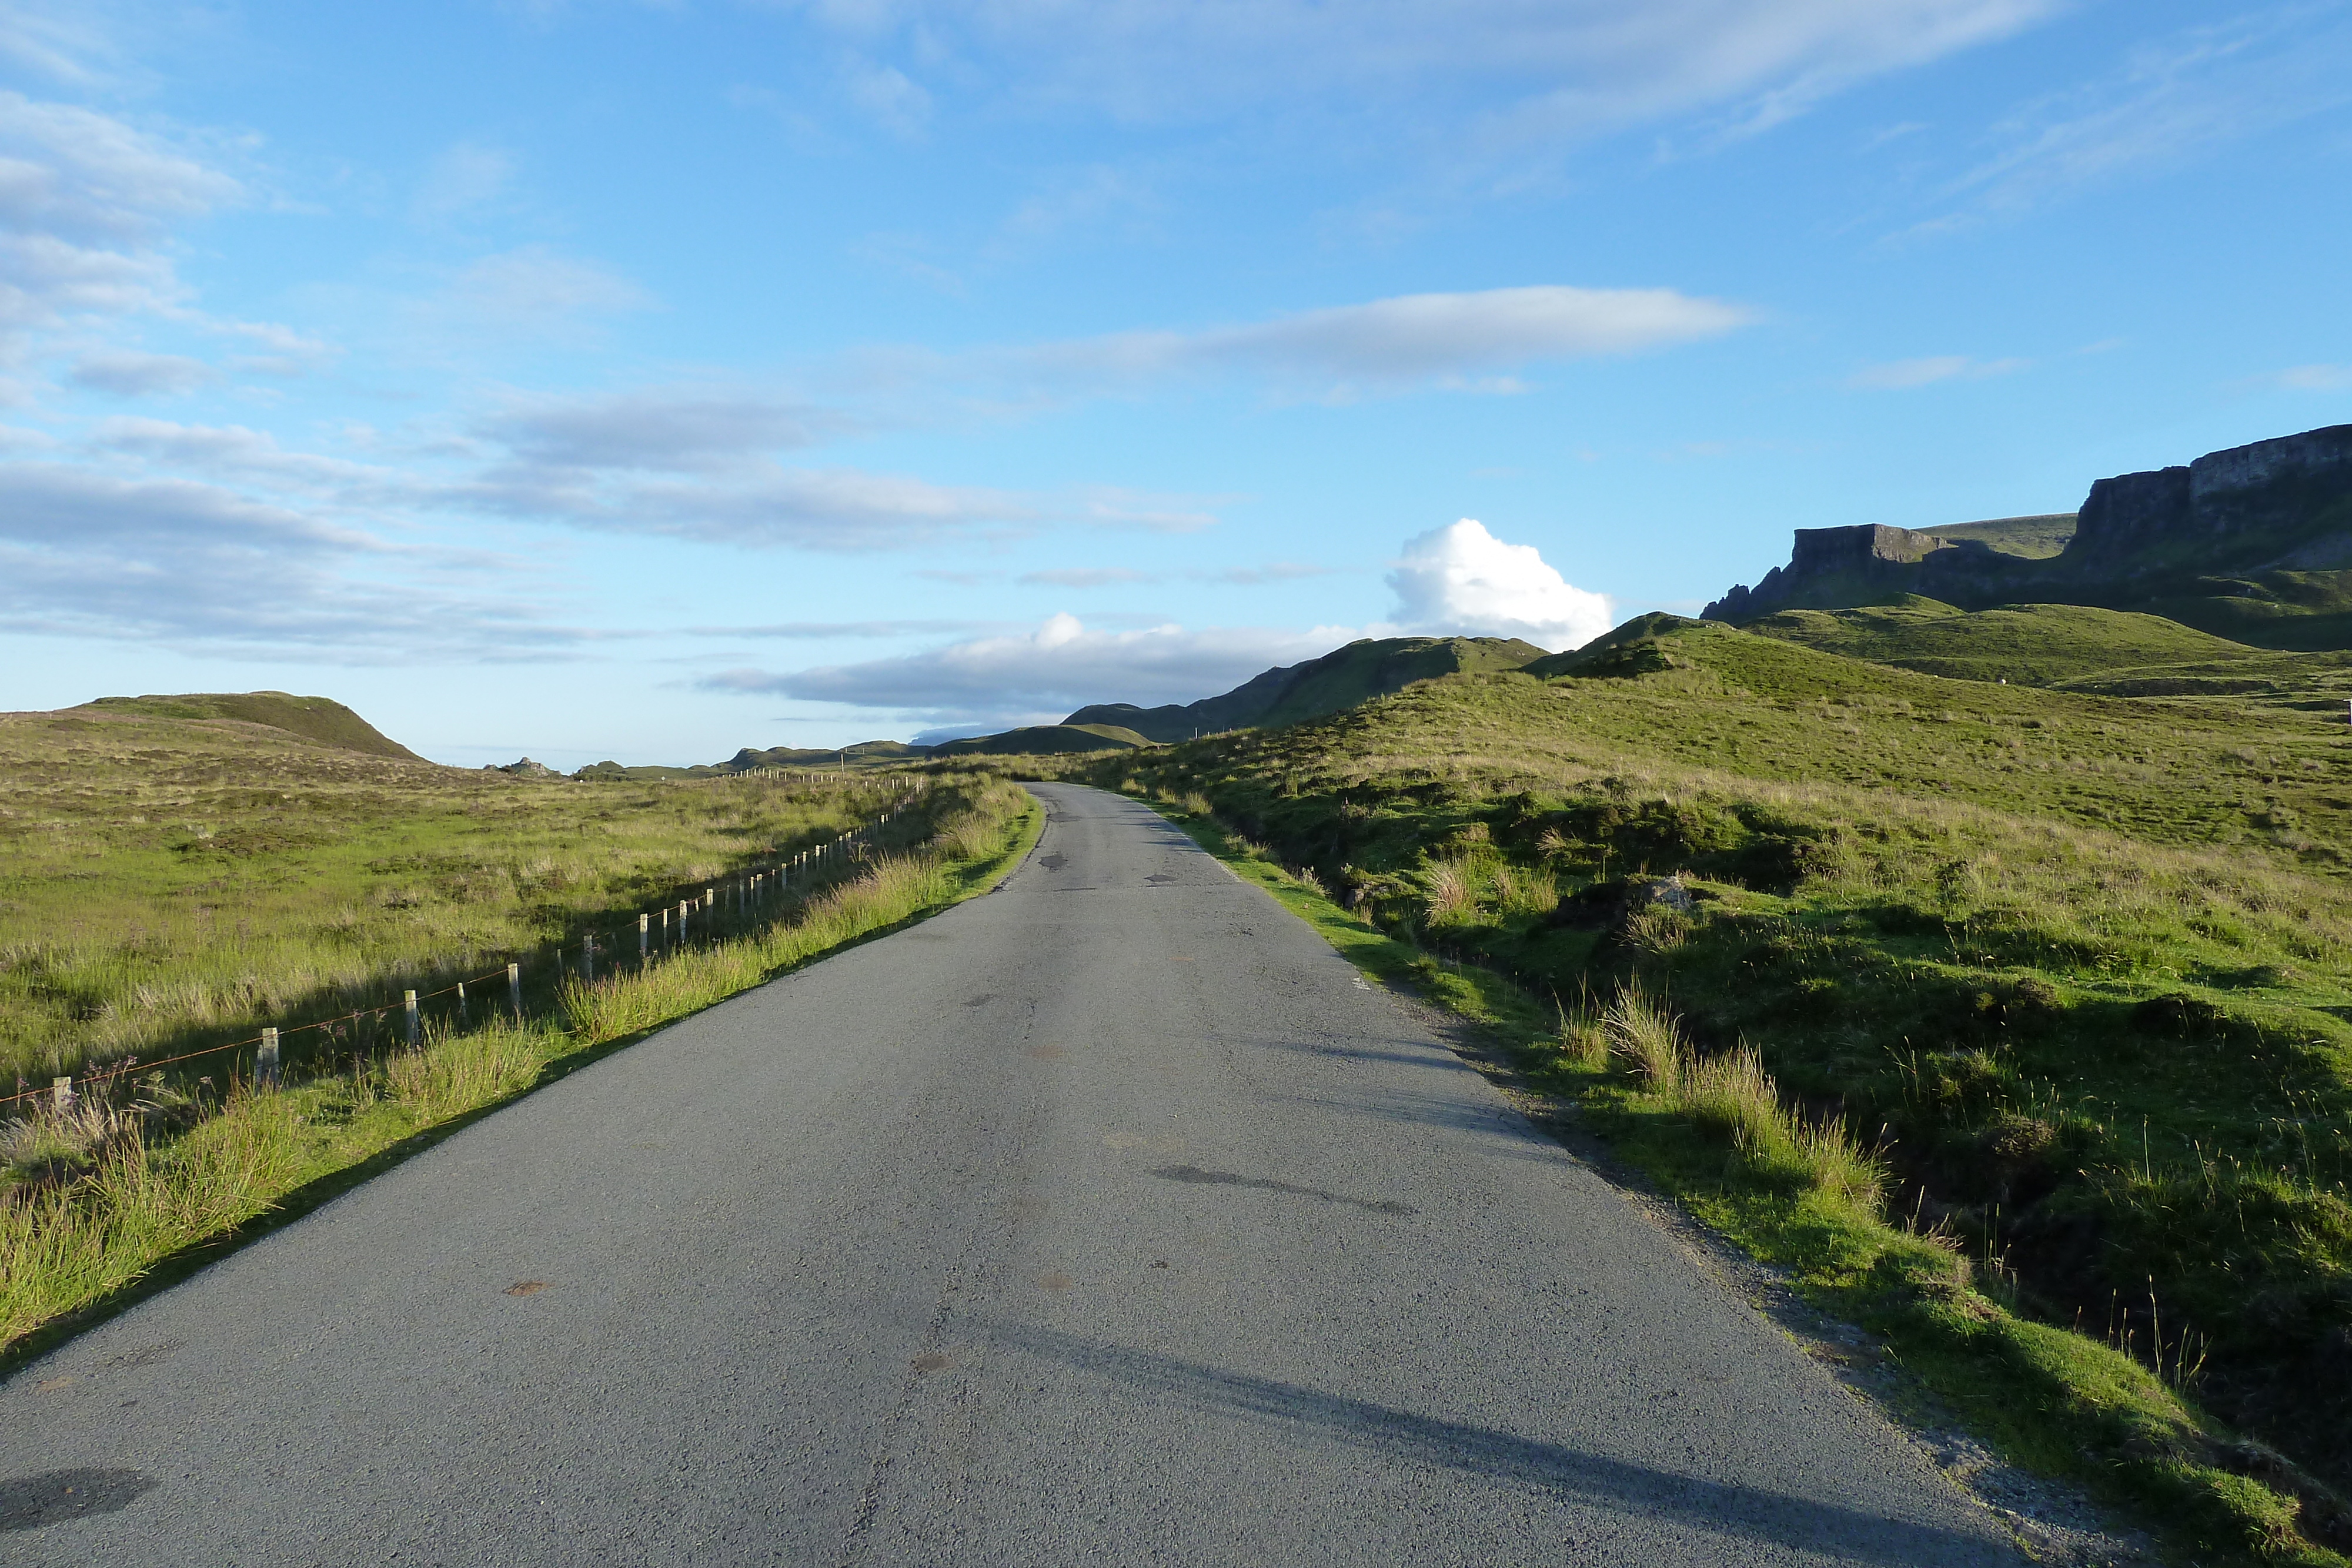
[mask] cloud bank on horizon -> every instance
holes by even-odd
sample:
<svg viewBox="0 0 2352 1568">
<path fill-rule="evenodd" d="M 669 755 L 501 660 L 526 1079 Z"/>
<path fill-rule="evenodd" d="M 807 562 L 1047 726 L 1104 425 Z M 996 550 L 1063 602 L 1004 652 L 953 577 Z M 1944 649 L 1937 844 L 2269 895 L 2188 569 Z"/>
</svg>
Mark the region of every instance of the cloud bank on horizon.
<svg viewBox="0 0 2352 1568">
<path fill-rule="evenodd" d="M 1186 628 L 1171 623 L 1130 630 L 1091 628 L 1069 612 L 1056 612 L 1034 630 L 972 637 L 913 654 L 779 673 L 740 666 L 702 677 L 705 690 L 779 695 L 903 715 L 927 726 L 916 738 L 935 741 L 1024 725 L 1057 722 L 1070 712 L 1095 703 L 1184 704 L 1226 691 L 1271 667 L 1304 662 L 1362 637 L 1472 635 L 1517 638 L 1551 651 L 1579 646 L 1613 625 L 1609 596 L 1572 587 L 1532 546 L 1510 544 L 1466 517 L 1406 540 L 1387 581 L 1395 598 L 1390 619 L 1360 627 L 1320 626 L 1298 632 L 1245 627 Z"/>
</svg>

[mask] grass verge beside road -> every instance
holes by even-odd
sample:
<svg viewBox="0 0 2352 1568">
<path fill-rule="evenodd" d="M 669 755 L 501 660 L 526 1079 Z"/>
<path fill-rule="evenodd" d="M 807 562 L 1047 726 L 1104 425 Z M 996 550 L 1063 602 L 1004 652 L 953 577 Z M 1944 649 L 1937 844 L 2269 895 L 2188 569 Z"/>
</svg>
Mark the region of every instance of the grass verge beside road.
<svg viewBox="0 0 2352 1568">
<path fill-rule="evenodd" d="M 176 1277 L 170 1260 L 249 1238 L 292 1195 L 330 1196 L 451 1128 L 653 1030 L 820 956 L 984 892 L 1035 842 L 1044 817 L 1034 799 L 1013 785 L 992 781 L 971 786 L 963 810 L 943 817 L 924 850 L 879 859 L 866 874 L 814 896 L 792 916 L 733 939 L 688 950 L 645 969 L 564 986 L 555 1012 L 520 1024 L 505 1019 L 463 1032 L 433 1027 L 418 1049 L 353 1061 L 279 1090 L 231 1082 L 210 1105 L 157 1086 L 125 1103 L 89 1103 L 81 1113 L 113 1119 L 93 1143 L 104 1151 L 85 1176 L 0 1209 L 0 1371 L 8 1371 L 63 1335 L 134 1299 L 152 1275 Z"/>
</svg>

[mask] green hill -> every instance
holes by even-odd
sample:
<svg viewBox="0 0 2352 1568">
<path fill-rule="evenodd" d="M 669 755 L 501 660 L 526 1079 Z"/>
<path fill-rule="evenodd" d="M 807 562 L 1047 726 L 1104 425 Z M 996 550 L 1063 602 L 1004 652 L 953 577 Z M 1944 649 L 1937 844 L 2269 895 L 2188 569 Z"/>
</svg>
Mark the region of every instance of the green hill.
<svg viewBox="0 0 2352 1568">
<path fill-rule="evenodd" d="M 1029 756 L 1122 750 L 1150 746 L 1153 742 L 1132 729 L 1109 725 L 1066 723 L 1062 725 L 1026 727 L 994 735 L 949 741 L 930 748 L 929 755 L 933 758 L 980 755 L 1023 755 Z"/>
<path fill-rule="evenodd" d="M 268 726 L 312 743 L 370 755 L 415 761 L 425 760 L 382 734 L 350 708 L 330 699 L 268 691 L 245 694 L 193 694 L 98 698 L 84 707 L 152 717 L 204 720 L 228 720 Z"/>
<path fill-rule="evenodd" d="M 1545 650 L 1519 640 L 1479 637 L 1417 637 L 1357 641 L 1314 660 L 1268 670 L 1230 692 L 1186 705 L 1169 705 L 1149 709 L 1128 704 L 1094 705 L 1076 711 L 1063 722 L 1069 725 L 1105 724 L 1124 727 L 1155 741 L 1171 743 L 1232 729 L 1277 727 L 1343 710 L 1415 682 L 1450 674 L 1516 668 L 1544 656 Z"/>
<path fill-rule="evenodd" d="M 1748 623 L 1747 630 L 1831 653 L 1956 678 L 2045 686 L 2116 671 L 2197 662 L 2208 664 L 2276 657 L 2151 614 L 2062 604 L 2024 604 L 1969 612 L 1931 599 L 1908 596 L 1890 605 L 1830 611 L 1786 610 Z"/>
</svg>

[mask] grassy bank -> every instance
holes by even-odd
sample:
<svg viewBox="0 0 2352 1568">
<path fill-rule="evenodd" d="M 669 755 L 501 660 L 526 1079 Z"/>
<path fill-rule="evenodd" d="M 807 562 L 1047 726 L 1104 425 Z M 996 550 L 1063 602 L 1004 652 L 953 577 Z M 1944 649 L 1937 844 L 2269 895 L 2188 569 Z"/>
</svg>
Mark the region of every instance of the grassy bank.
<svg viewBox="0 0 2352 1568">
<path fill-rule="evenodd" d="M 1090 777 L 1217 820 L 1269 881 L 1352 952 L 1413 967 L 1426 989 L 1513 1036 L 1537 1084 L 1565 1100 L 1692 1212 L 1794 1274 L 1829 1309 L 1863 1320 L 2003 1451 L 2130 1506 L 2201 1559 L 2328 1561 L 2352 1536 L 2339 1497 L 2352 1453 L 2352 886 L 2343 874 L 2344 739 L 2316 719 L 1939 681 L 1705 627 L 1580 675 L 1464 677 L 1418 687 L 1332 720 L 1097 763 Z M 2318 808 L 2288 830 L 2269 813 L 2293 792 Z"/>
<path fill-rule="evenodd" d="M 67 1126 L 44 1112 L 17 1124 L 19 1140 L 45 1136 L 73 1145 L 82 1168 L 70 1181 L 25 1187 L 0 1212 L 0 1345 L 16 1361 L 91 1310 L 104 1311 L 159 1264 L 257 1220 L 290 1195 L 379 1159 L 434 1128 L 509 1100 L 602 1051 L 741 991 L 815 956 L 984 890 L 1034 841 L 1043 815 L 1018 788 L 985 779 L 939 791 L 928 843 L 871 862 L 850 879 L 789 905 L 771 923 L 586 984 L 569 978 L 541 1016 L 464 1030 L 436 1022 L 418 1049 L 317 1061 L 311 1075 L 274 1090 L 235 1080 L 179 1091 L 160 1079 L 127 1082 L 112 1097 L 87 1097 Z"/>
<path fill-rule="evenodd" d="M 780 859 L 858 826 L 891 791 L 876 779 L 811 782 L 757 777 L 679 783 L 530 781 L 319 744 L 260 725 L 89 709 L 0 716 L 0 1094 L 20 1075 L 37 1083 L 134 1055 L 152 1060 L 250 1035 L 257 1026 L 341 1014 L 413 988 L 425 991 L 686 895 L 746 865 Z"/>
</svg>

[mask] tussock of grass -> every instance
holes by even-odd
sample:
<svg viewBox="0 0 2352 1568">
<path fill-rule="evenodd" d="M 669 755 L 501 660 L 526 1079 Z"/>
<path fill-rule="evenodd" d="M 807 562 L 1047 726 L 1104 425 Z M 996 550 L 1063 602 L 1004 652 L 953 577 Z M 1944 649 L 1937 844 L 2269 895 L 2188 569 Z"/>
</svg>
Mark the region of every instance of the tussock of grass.
<svg viewBox="0 0 2352 1568">
<path fill-rule="evenodd" d="M 72 1156 L 62 1181 L 20 1187 L 0 1208 L 0 1348 L 21 1345 L 34 1332 L 121 1291 L 168 1257 L 259 1218 L 299 1187 L 359 1164 L 419 1133 L 529 1091 L 574 1054 L 629 1039 L 763 982 L 780 971 L 980 890 L 1034 838 L 1038 816 L 1028 795 L 1011 785 L 985 782 L 967 787 L 940 824 L 938 846 L 877 860 L 861 875 L 811 898 L 793 918 L 585 985 L 565 982 L 557 1016 L 515 1022 L 500 1018 L 464 1031 L 436 1023 L 417 1050 L 365 1057 L 275 1091 L 232 1082 L 193 1126 L 139 1108 L 86 1102 L 68 1120 L 37 1110 L 7 1135 L 27 1149 L 53 1145 Z"/>
</svg>

